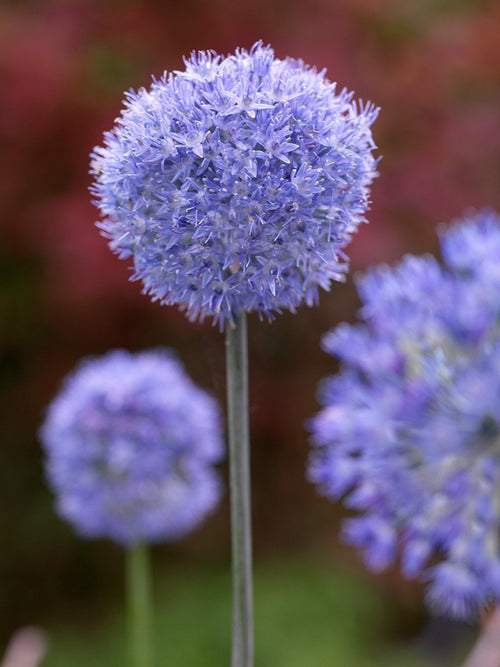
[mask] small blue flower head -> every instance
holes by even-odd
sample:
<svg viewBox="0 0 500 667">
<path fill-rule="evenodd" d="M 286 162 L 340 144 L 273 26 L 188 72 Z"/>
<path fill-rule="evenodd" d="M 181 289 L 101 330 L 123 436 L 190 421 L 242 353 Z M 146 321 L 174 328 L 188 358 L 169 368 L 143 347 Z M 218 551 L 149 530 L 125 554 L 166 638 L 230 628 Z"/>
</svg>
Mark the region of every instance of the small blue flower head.
<svg viewBox="0 0 500 667">
<path fill-rule="evenodd" d="M 46 456 L 46 474 L 57 499 L 57 512 L 72 524 L 81 535 L 94 538 L 107 537 L 125 545 L 176 539 L 193 529 L 217 504 L 220 494 L 219 479 L 212 466 L 223 456 L 223 441 L 219 411 L 216 402 L 189 379 L 178 361 L 168 351 L 151 351 L 134 354 L 118 349 L 98 358 L 85 358 L 65 380 L 61 390 L 49 407 L 40 433 Z"/>
<path fill-rule="evenodd" d="M 379 111 L 371 105 L 356 104 L 347 90 L 336 94 L 335 85 L 299 60 L 276 60 L 273 50 L 259 42 L 248 52 L 241 49 L 224 58 L 210 51 L 193 53 L 182 71 L 166 74 L 148 89 L 127 92 L 125 107 L 113 130 L 105 134 L 104 146 L 93 149 L 91 167 L 95 180 L 91 190 L 104 219 L 99 226 L 120 258 L 134 258 L 134 278 L 143 281 L 144 291 L 163 304 L 178 304 L 192 320 L 210 316 L 222 327 L 242 311 L 257 311 L 261 317 L 317 301 L 318 287 L 328 289 L 332 280 L 342 280 L 346 271 L 344 247 L 362 220 L 370 202 L 368 190 L 375 173 L 374 144 L 370 128 Z"/>
<path fill-rule="evenodd" d="M 344 538 L 364 550 L 366 565 L 377 571 L 393 564 L 400 546 L 403 574 L 427 581 L 430 604 L 454 616 L 466 616 L 493 602 L 500 603 L 500 215 L 485 210 L 441 231 L 443 266 L 431 257 L 406 257 L 397 268 L 375 267 L 358 284 L 363 304 L 358 325 L 341 325 L 324 337 L 324 348 L 340 360 L 340 374 L 323 382 L 321 393 L 322 410 L 311 422 L 313 448 L 308 475 L 324 495 L 335 500 L 343 496 L 345 505 L 359 513 L 345 522 Z"/>
</svg>

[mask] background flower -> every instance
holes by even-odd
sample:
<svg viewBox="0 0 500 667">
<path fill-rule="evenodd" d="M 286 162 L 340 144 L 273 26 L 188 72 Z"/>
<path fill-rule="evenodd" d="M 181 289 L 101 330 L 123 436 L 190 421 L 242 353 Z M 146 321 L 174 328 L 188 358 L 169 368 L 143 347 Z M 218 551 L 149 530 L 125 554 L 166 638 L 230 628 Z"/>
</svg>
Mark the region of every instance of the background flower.
<svg viewBox="0 0 500 667">
<path fill-rule="evenodd" d="M 85 359 L 66 379 L 60 392 L 49 407 L 41 432 L 46 458 L 46 473 L 56 497 L 58 513 L 73 524 L 79 533 L 88 537 L 108 537 L 125 544 L 173 539 L 181 536 L 196 526 L 217 503 L 220 493 L 219 478 L 211 465 L 222 459 L 223 447 L 219 410 L 215 401 L 191 382 L 178 361 L 165 351 L 142 352 L 135 355 L 118 349 L 98 358 Z"/>
<path fill-rule="evenodd" d="M 448 229 L 443 229 L 441 240 L 444 267 L 430 257 L 406 257 L 394 270 L 383 266 L 372 270 L 358 283 L 363 304 L 358 326 L 341 325 L 324 337 L 324 349 L 341 360 L 340 373 L 322 384 L 321 398 L 324 408 L 312 421 L 314 451 L 308 475 L 330 499 L 345 496 L 345 504 L 361 514 L 344 522 L 344 538 L 363 549 L 367 566 L 377 571 L 395 563 L 398 541 L 401 545 L 403 573 L 409 577 L 419 576 L 428 583 L 428 602 L 459 617 L 500 598 L 500 271 L 500 216 L 485 210 Z"/>
<path fill-rule="evenodd" d="M 378 113 L 372 105 L 352 102 L 353 93 L 335 93 L 335 87 L 320 73 L 295 59 L 275 60 L 273 50 L 257 42 L 249 52 L 241 49 L 224 59 L 212 52 L 193 53 L 184 71 L 165 75 L 148 90 L 129 91 L 125 108 L 113 131 L 105 133 L 105 145 L 94 150 L 91 168 L 96 180 L 92 189 L 105 220 L 100 226 L 121 258 L 134 257 L 135 278 L 143 280 L 145 291 L 165 304 L 180 304 L 192 320 L 212 315 L 221 325 L 241 311 L 255 311 L 270 318 L 273 311 L 293 310 L 303 302 L 311 306 L 317 299 L 318 287 L 328 288 L 331 280 L 341 280 L 346 270 L 342 250 L 368 209 L 368 187 L 375 174 L 374 145 L 370 128 Z"/>
</svg>

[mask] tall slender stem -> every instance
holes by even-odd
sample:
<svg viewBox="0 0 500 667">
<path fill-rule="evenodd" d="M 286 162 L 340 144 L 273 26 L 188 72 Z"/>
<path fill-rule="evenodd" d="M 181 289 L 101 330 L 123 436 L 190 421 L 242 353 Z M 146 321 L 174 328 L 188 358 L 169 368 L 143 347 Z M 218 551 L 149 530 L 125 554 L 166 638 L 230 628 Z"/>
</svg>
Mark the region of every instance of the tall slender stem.
<svg viewBox="0 0 500 667">
<path fill-rule="evenodd" d="M 129 547 L 127 553 L 127 590 L 129 662 L 130 667 L 153 667 L 153 650 L 151 638 L 152 626 L 152 594 L 149 549 L 147 544 L 139 543 Z"/>
<path fill-rule="evenodd" d="M 229 447 L 232 553 L 233 599 L 232 655 L 231 667 L 253 667 L 253 611 L 252 566 L 251 501 L 249 440 L 248 391 L 248 361 L 246 316 L 244 312 L 235 318 L 235 326 L 226 325 L 226 349 L 227 403 Z"/>
</svg>

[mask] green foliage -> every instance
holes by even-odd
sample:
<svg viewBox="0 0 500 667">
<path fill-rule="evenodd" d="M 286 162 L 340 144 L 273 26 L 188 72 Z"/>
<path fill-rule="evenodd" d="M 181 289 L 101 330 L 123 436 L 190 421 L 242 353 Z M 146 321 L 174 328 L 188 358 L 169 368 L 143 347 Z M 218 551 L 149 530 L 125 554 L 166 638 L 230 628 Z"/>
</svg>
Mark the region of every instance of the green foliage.
<svg viewBox="0 0 500 667">
<path fill-rule="evenodd" d="M 394 607 L 375 590 L 351 575 L 334 571 L 309 560 L 293 560 L 289 562 L 280 561 L 255 568 L 255 595 L 256 667 L 328 667 L 338 665 L 344 667 L 423 667 L 407 648 L 394 649 L 399 640 L 395 638 L 396 617 Z M 230 578 L 228 572 L 221 570 L 200 570 L 188 566 L 157 577 L 155 626 L 157 665 L 185 667 L 220 667 L 230 663 Z M 74 621 L 71 628 L 58 624 L 49 629 L 51 650 L 43 667 L 122 667 L 126 656 L 125 620 L 121 611 L 108 612 L 104 622 L 77 630 L 74 626 L 82 620 Z"/>
</svg>

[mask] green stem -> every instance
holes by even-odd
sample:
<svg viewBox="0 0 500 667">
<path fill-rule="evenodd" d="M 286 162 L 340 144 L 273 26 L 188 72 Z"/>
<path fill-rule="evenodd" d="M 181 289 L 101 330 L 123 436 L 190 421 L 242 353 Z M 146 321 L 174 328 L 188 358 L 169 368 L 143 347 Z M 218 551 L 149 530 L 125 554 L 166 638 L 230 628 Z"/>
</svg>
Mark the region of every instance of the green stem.
<svg viewBox="0 0 500 667">
<path fill-rule="evenodd" d="M 128 627 L 129 661 L 130 667 L 152 667 L 153 661 L 153 650 L 151 638 L 152 607 L 151 572 L 148 546 L 142 542 L 129 547 L 127 553 L 127 587 L 128 609 Z"/>
<path fill-rule="evenodd" d="M 248 362 L 246 316 L 244 312 L 235 318 L 235 326 L 226 325 L 227 412 L 228 416 L 232 552 L 233 606 L 232 649 L 232 667 L 253 667 L 253 610 L 251 509 L 248 398 Z"/>
</svg>

